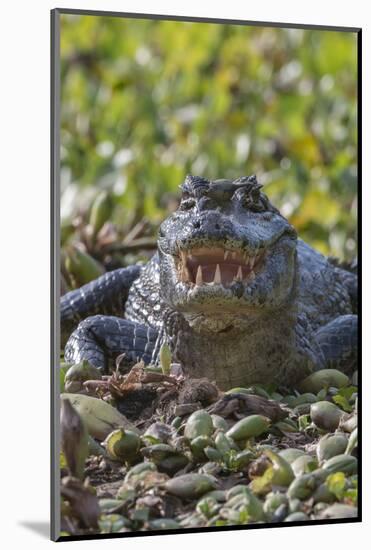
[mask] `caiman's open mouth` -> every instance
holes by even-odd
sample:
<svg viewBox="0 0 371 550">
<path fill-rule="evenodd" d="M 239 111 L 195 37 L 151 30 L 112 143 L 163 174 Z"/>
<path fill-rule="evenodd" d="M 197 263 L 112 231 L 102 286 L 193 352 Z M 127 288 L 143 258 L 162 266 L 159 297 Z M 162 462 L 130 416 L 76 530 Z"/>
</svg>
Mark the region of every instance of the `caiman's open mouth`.
<svg viewBox="0 0 371 550">
<path fill-rule="evenodd" d="M 222 285 L 227 287 L 236 282 L 241 282 L 245 284 L 249 284 L 254 280 L 257 273 L 262 267 L 266 254 L 263 250 L 255 253 L 242 250 L 228 249 L 221 247 L 194 247 L 187 250 L 181 250 L 176 262 L 178 280 L 191 285 Z"/>
</svg>

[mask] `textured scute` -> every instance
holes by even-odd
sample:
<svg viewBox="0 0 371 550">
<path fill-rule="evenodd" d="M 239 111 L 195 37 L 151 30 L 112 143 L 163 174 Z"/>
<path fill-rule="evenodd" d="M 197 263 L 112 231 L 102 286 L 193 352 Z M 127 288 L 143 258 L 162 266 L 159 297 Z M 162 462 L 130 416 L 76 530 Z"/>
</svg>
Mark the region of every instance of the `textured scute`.
<svg viewBox="0 0 371 550">
<path fill-rule="evenodd" d="M 160 279 L 158 254 L 156 253 L 143 269 L 140 278 L 135 280 L 130 290 L 127 302 L 125 308 L 125 318 L 132 321 L 142 323 L 156 329 L 161 328 L 163 321 L 163 305 L 160 296 Z"/>
<path fill-rule="evenodd" d="M 61 332 L 62 346 L 66 343 L 68 338 L 79 322 L 89 316 L 97 314 L 116 315 L 121 316 L 129 289 L 134 280 L 138 278 L 141 271 L 141 267 L 137 265 L 133 265 L 126 268 L 117 269 L 107 273 L 80 288 L 63 295 L 60 302 Z"/>
<path fill-rule="evenodd" d="M 324 356 L 326 364 L 326 368 L 331 368 L 339 370 L 349 374 L 356 368 L 358 356 L 358 319 L 357 315 L 341 315 L 319 329 L 315 335 L 316 340 Z"/>
<path fill-rule="evenodd" d="M 317 330 L 320 327 L 328 323 L 339 315 L 344 315 L 354 313 L 353 309 L 352 300 L 349 291 L 351 284 L 357 285 L 357 276 L 334 267 L 326 258 L 301 240 L 298 240 L 297 251 L 298 249 L 298 270 L 300 277 L 298 301 L 298 305 L 300 312 L 306 315 L 313 330 Z"/>
</svg>

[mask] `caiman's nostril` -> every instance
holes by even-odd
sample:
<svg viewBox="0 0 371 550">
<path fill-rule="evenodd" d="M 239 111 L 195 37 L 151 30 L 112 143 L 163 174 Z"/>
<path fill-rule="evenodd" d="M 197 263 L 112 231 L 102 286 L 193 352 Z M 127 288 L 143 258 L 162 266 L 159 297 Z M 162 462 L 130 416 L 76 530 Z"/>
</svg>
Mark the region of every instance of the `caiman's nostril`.
<svg viewBox="0 0 371 550">
<path fill-rule="evenodd" d="M 200 228 L 200 224 L 201 225 L 199 220 L 197 220 L 193 222 L 194 229 L 195 228 L 197 229 Z"/>
<path fill-rule="evenodd" d="M 220 226 L 217 222 L 215 225 L 215 229 L 218 230 L 220 229 Z"/>
</svg>

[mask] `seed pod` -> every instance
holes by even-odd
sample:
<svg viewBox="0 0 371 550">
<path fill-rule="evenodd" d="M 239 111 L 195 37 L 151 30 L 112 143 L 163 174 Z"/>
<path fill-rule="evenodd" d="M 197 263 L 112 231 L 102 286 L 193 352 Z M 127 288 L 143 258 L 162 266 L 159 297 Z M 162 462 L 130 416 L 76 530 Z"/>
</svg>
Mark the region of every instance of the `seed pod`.
<svg viewBox="0 0 371 550">
<path fill-rule="evenodd" d="M 201 435 L 210 436 L 213 431 L 213 425 L 212 420 L 210 415 L 207 411 L 200 409 L 191 414 L 187 421 L 185 427 L 184 434 L 190 441 Z"/>
<path fill-rule="evenodd" d="M 174 475 L 177 472 L 185 467 L 189 462 L 188 458 L 182 454 L 173 454 L 166 457 L 159 461 L 157 466 L 159 471 L 167 474 L 170 476 Z"/>
<path fill-rule="evenodd" d="M 270 419 L 261 415 L 251 415 L 244 418 L 239 421 L 227 432 L 227 436 L 228 436 L 237 441 L 244 440 L 248 439 L 252 437 L 257 437 L 267 431 L 270 425 Z"/>
<path fill-rule="evenodd" d="M 144 438 L 148 436 L 155 439 L 159 442 L 163 443 L 167 443 L 170 439 L 173 434 L 173 430 L 169 425 L 162 422 L 155 422 L 150 425 L 147 429 L 144 434 Z"/>
<path fill-rule="evenodd" d="M 113 203 L 111 195 L 105 191 L 101 191 L 96 197 L 91 207 L 89 222 L 92 228 L 94 237 L 97 234 L 104 224 L 105 222 L 109 220 L 112 214 L 113 208 Z"/>
<path fill-rule="evenodd" d="M 202 474 L 185 474 L 171 479 L 165 483 L 165 490 L 170 493 L 182 499 L 190 499 L 199 497 L 205 493 L 217 488 L 217 481 L 213 476 Z"/>
<path fill-rule="evenodd" d="M 212 498 L 218 502 L 225 502 L 226 500 L 226 495 L 225 491 L 221 490 L 214 490 L 205 494 L 205 495 L 203 496 Z"/>
<path fill-rule="evenodd" d="M 287 422 L 286 420 L 283 421 L 275 422 L 274 427 L 277 428 L 284 433 L 286 432 L 291 433 L 295 433 L 299 431 L 299 428 L 297 424 L 293 426 L 291 422 Z M 298 407 L 294 410 L 296 414 L 298 411 Z M 309 407 L 311 406 L 307 404 L 306 404 L 302 406 Z"/>
<path fill-rule="evenodd" d="M 323 369 L 313 373 L 303 380 L 299 385 L 299 391 L 306 392 L 317 393 L 323 388 L 333 387 L 340 388 L 347 386 L 349 383 L 349 378 L 343 373 L 336 369 Z"/>
<path fill-rule="evenodd" d="M 219 510 L 220 506 L 215 499 L 209 496 L 210 493 L 207 493 L 206 495 L 201 498 L 198 502 L 196 506 L 196 511 L 204 516 L 208 519 L 209 519 Z"/>
<path fill-rule="evenodd" d="M 303 505 L 302 501 L 298 498 L 293 498 L 293 497 L 288 500 L 288 509 L 289 513 L 293 513 L 302 511 Z"/>
<path fill-rule="evenodd" d="M 312 496 L 314 504 L 315 503 L 330 503 L 334 502 L 335 498 L 335 495 L 331 492 L 326 484 L 327 483 L 323 483 L 317 487 Z"/>
<path fill-rule="evenodd" d="M 267 450 L 263 453 L 270 459 L 268 461 L 262 457 L 263 461 L 259 459 L 264 468 L 262 475 L 252 476 L 250 467 L 249 473 L 250 477 L 254 477 L 249 485 L 255 494 L 261 495 L 267 494 L 275 486 L 288 486 L 294 478 L 294 474 L 289 463 L 286 462 L 282 457 L 270 450 Z"/>
<path fill-rule="evenodd" d="M 198 469 L 198 473 L 203 474 L 214 476 L 219 475 L 222 469 L 221 463 L 217 462 L 209 461 L 204 464 Z"/>
<path fill-rule="evenodd" d="M 307 474 L 304 474 L 299 477 L 295 478 L 290 485 L 287 492 L 289 499 L 297 499 L 304 500 L 310 497 L 316 488 L 318 483 L 315 476 L 311 473 Z"/>
<path fill-rule="evenodd" d="M 296 459 L 291 465 L 293 471 L 296 477 L 300 476 L 305 473 L 309 473 L 318 467 L 317 459 L 310 455 L 304 454 Z"/>
<path fill-rule="evenodd" d="M 98 524 L 100 529 L 100 533 L 104 534 L 107 533 L 113 533 L 120 532 L 123 527 L 127 527 L 131 525 L 128 519 L 119 514 L 102 514 L 98 520 Z"/>
<path fill-rule="evenodd" d="M 192 440 L 190 445 L 191 447 L 192 453 L 196 460 L 200 460 L 205 458 L 204 451 L 205 447 L 210 447 L 214 444 L 213 443 L 212 439 L 208 436 L 204 435 L 201 435 Z"/>
<path fill-rule="evenodd" d="M 78 413 L 68 400 L 61 400 L 60 420 L 61 440 L 61 445 L 67 464 L 71 476 L 75 477 L 82 480 L 84 476 L 84 472 L 85 460 L 88 454 L 88 436 L 86 426 Z"/>
<path fill-rule="evenodd" d="M 120 428 L 115 430 L 109 434 L 104 442 L 108 455 L 111 460 L 128 463 L 130 463 L 138 457 L 141 442 L 139 435 L 123 428 Z"/>
<path fill-rule="evenodd" d="M 65 393 L 61 395 L 61 399 L 68 399 L 73 406 L 78 412 L 86 426 L 89 434 L 96 439 L 100 440 L 104 440 L 113 430 L 122 426 L 137 433 L 137 429 L 129 421 L 125 416 L 120 413 L 113 407 L 104 401 L 100 399 L 81 394 L 75 394 Z"/>
<path fill-rule="evenodd" d="M 271 515 L 277 510 L 277 508 L 283 504 L 286 505 L 288 504 L 288 499 L 286 495 L 282 493 L 276 492 L 271 492 L 266 496 L 263 507 L 266 514 Z"/>
<path fill-rule="evenodd" d="M 234 467 L 238 470 L 240 470 L 244 468 L 250 464 L 254 458 L 254 452 L 253 454 L 250 450 L 246 450 L 240 452 L 236 454 L 233 461 Z"/>
<path fill-rule="evenodd" d="M 246 509 L 249 516 L 254 521 L 265 521 L 265 513 L 263 508 L 263 504 L 252 492 L 247 486 L 244 486 L 238 493 L 227 500 L 228 506 L 238 508 L 242 505 Z"/>
<path fill-rule="evenodd" d="M 356 457 L 353 457 L 352 455 L 343 454 L 332 457 L 323 464 L 322 468 L 329 474 L 337 472 L 342 472 L 348 475 L 351 475 L 357 473 L 358 462 Z"/>
<path fill-rule="evenodd" d="M 308 521 L 310 519 L 308 515 L 303 512 L 300 511 L 289 514 L 284 520 L 284 522 L 304 521 Z"/>
<path fill-rule="evenodd" d="M 350 518 L 354 518 L 358 517 L 358 511 L 357 507 L 344 504 L 340 503 L 335 503 L 330 506 L 325 508 L 319 515 L 320 519 Z"/>
<path fill-rule="evenodd" d="M 294 474 L 290 465 L 286 460 L 277 454 L 272 451 L 266 450 L 265 455 L 271 460 L 273 467 L 274 474 L 272 480 L 272 484 L 282 486 L 288 486 L 294 478 Z"/>
<path fill-rule="evenodd" d="M 141 450 L 142 455 L 147 458 L 153 462 L 157 465 L 164 459 L 170 455 L 179 454 L 173 447 L 167 444 L 159 443 L 161 444 L 156 444 L 145 447 L 144 446 Z"/>
<path fill-rule="evenodd" d="M 69 367 L 65 375 L 65 391 L 69 393 L 73 393 L 77 392 L 81 390 L 83 386 L 83 382 L 89 380 L 100 380 L 102 377 L 101 371 L 95 367 L 91 365 L 88 361 L 85 360 L 80 363 L 76 364 Z"/>
<path fill-rule="evenodd" d="M 226 491 L 226 497 L 227 501 L 228 501 L 238 494 L 242 493 L 247 486 L 248 485 L 238 484 Z"/>
<path fill-rule="evenodd" d="M 327 434 L 321 438 L 318 443 L 316 451 L 318 460 L 320 463 L 331 458 L 332 457 L 344 453 L 347 446 L 348 441 L 346 437 L 342 434 L 338 434 L 330 435 Z"/>
<path fill-rule="evenodd" d="M 310 414 L 312 422 L 319 428 L 329 432 L 336 430 L 339 424 L 342 415 L 342 411 L 334 404 L 327 401 L 320 401 L 311 405 Z"/>
<path fill-rule="evenodd" d="M 289 408 L 294 408 L 296 404 L 297 399 L 298 398 L 293 395 L 291 395 L 283 397 L 282 402 L 282 403 L 286 404 Z"/>
<path fill-rule="evenodd" d="M 295 402 L 295 406 L 297 406 L 309 403 L 314 403 L 317 401 L 317 397 L 314 393 L 310 393 L 306 392 L 308 393 L 304 393 L 297 397 Z"/>
<path fill-rule="evenodd" d="M 90 455 L 99 456 L 104 456 L 107 454 L 106 453 L 103 447 L 94 439 L 89 435 L 88 436 L 88 453 L 90 457 Z"/>
<path fill-rule="evenodd" d="M 222 461 L 223 455 L 218 450 L 211 446 L 208 446 L 204 448 L 204 453 L 209 460 L 212 461 L 219 462 L 221 459 Z"/>
<path fill-rule="evenodd" d="M 352 432 L 349 438 L 349 439 L 345 452 L 345 454 L 351 454 L 354 448 L 356 448 L 358 444 L 358 432 L 356 427 Z"/>
<path fill-rule="evenodd" d="M 339 429 L 340 429 L 348 433 L 350 433 L 357 427 L 358 421 L 358 417 L 357 412 L 353 412 L 352 414 L 348 415 L 345 414 L 343 415 L 339 424 Z"/>
<path fill-rule="evenodd" d="M 263 397 L 269 400 L 270 398 L 270 396 L 268 392 L 262 387 L 257 385 L 254 385 L 247 388 L 246 389 L 246 393 L 249 393 L 253 395 L 257 395 L 261 397 Z"/>
<path fill-rule="evenodd" d="M 223 432 L 226 432 L 229 428 L 229 426 L 226 420 L 222 417 L 218 415 L 214 414 L 211 415 L 213 426 L 215 430 L 217 429 Z"/>
<path fill-rule="evenodd" d="M 291 464 L 299 457 L 304 455 L 305 454 L 302 450 L 294 448 L 288 448 L 281 450 L 278 454 L 285 460 L 290 464 Z"/>
<path fill-rule="evenodd" d="M 276 401 L 281 402 L 283 398 L 283 395 L 278 392 L 272 392 L 270 396 L 270 399 L 272 399 Z"/>
<path fill-rule="evenodd" d="M 215 443 L 216 447 L 220 453 L 224 454 L 232 449 L 231 448 L 230 439 L 222 432 L 218 432 L 215 438 Z"/>
<path fill-rule="evenodd" d="M 139 476 L 141 476 L 141 474 L 146 473 L 149 471 L 157 471 L 156 465 L 152 462 L 142 462 L 138 464 L 137 464 L 131 468 L 130 469 L 126 474 L 124 481 L 127 482 L 133 478 L 135 478 Z"/>
<path fill-rule="evenodd" d="M 121 500 L 125 502 L 126 503 L 131 503 L 135 501 L 137 494 L 135 489 L 129 486 L 124 483 L 118 490 L 116 496 L 116 498 Z"/>
<path fill-rule="evenodd" d="M 66 250 L 65 267 L 75 282 L 75 286 L 81 286 L 103 275 L 105 271 L 102 265 L 86 252 L 82 251 L 77 245 L 71 244 Z"/>
</svg>

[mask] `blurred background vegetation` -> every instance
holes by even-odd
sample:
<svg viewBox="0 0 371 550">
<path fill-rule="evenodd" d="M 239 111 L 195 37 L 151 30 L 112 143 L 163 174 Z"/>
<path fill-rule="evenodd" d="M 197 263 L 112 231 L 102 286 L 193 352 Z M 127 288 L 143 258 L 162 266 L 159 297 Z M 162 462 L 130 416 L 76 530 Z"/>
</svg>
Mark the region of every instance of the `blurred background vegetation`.
<svg viewBox="0 0 371 550">
<path fill-rule="evenodd" d="M 302 237 L 325 254 L 351 259 L 356 253 L 357 141 L 357 38 L 355 33 L 166 21 L 137 20 L 97 16 L 62 15 L 61 28 L 61 202 L 63 247 L 78 239 L 82 244 L 81 249 L 89 252 L 108 269 L 131 262 L 131 249 L 121 245 L 139 237 L 144 241 L 155 235 L 157 225 L 175 205 L 179 185 L 187 173 L 213 178 L 234 178 L 255 173 L 273 202 L 297 229 Z M 92 201 L 107 201 L 110 221 L 102 228 L 102 222 L 86 233 L 86 222 L 92 223 Z M 101 233 L 99 247 L 96 236 L 99 229 Z M 101 246 L 111 247 L 101 255 Z M 131 240 L 125 237 L 134 229 Z"/>
</svg>

